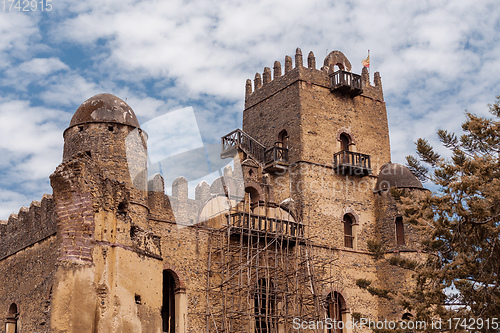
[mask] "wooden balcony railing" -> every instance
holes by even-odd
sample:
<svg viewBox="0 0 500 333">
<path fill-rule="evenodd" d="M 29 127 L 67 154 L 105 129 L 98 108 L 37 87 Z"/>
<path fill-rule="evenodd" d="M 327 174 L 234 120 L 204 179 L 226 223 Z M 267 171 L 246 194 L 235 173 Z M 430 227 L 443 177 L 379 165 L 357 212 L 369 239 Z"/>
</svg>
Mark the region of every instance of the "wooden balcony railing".
<svg viewBox="0 0 500 333">
<path fill-rule="evenodd" d="M 334 170 L 338 173 L 342 174 L 357 175 L 364 176 L 372 173 L 370 155 L 347 151 L 341 151 L 333 155 L 333 164 Z"/>
<path fill-rule="evenodd" d="M 302 238 L 304 237 L 304 224 L 294 221 L 290 221 L 277 218 L 273 218 L 254 214 L 246 212 L 235 212 L 228 215 L 228 228 L 229 226 L 234 233 L 241 233 L 245 235 L 258 235 L 263 236 L 266 234 L 269 236 L 285 238 L 291 240 Z"/>
<path fill-rule="evenodd" d="M 221 157 L 224 158 L 234 156 L 235 149 L 240 149 L 251 157 L 268 171 L 282 170 L 283 165 L 286 165 L 288 161 L 288 149 L 276 145 L 270 148 L 267 148 L 256 140 L 251 137 L 240 129 L 237 129 L 221 138 L 222 140 L 222 148 Z"/>
<path fill-rule="evenodd" d="M 338 70 L 330 75 L 331 91 L 340 91 L 349 94 L 354 97 L 362 93 L 362 85 L 361 76 L 353 73 L 341 70 Z"/>
<path fill-rule="evenodd" d="M 273 162 L 278 162 L 287 163 L 288 161 L 288 149 L 283 147 L 275 146 L 270 148 L 265 151 L 265 164 Z"/>
<path fill-rule="evenodd" d="M 237 148 L 241 149 L 246 153 L 251 156 L 259 162 L 262 163 L 264 162 L 264 156 L 266 148 L 256 140 L 251 137 L 240 129 L 237 129 L 222 137 L 222 150 L 221 157 L 227 157 L 232 156 L 233 150 Z"/>
</svg>

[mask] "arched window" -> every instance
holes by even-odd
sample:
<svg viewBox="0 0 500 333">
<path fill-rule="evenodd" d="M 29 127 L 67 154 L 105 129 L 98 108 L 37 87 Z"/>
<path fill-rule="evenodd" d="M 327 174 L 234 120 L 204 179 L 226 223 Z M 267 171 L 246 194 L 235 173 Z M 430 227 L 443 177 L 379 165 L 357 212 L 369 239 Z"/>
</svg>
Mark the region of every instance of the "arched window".
<svg viewBox="0 0 500 333">
<path fill-rule="evenodd" d="M 18 308 L 16 304 L 12 303 L 9 308 L 6 320 L 5 332 L 8 333 L 17 333 L 18 331 Z"/>
<path fill-rule="evenodd" d="M 395 220 L 396 238 L 396 243 L 398 246 L 403 245 L 405 245 L 405 239 L 404 230 L 403 219 L 401 216 L 397 216 Z"/>
<path fill-rule="evenodd" d="M 176 319 L 175 312 L 175 281 L 174 277 L 170 271 L 164 269 L 163 274 L 163 301 L 161 314 L 162 316 L 162 326 L 163 332 L 167 332 L 172 333 L 176 332 L 175 329 Z"/>
<path fill-rule="evenodd" d="M 267 333 L 274 332 L 276 325 L 274 325 L 275 309 L 275 295 L 273 291 L 273 286 L 272 282 L 268 283 L 269 281 L 265 279 L 259 279 L 256 288 L 254 296 L 255 326 L 255 333 Z"/>
<path fill-rule="evenodd" d="M 354 222 L 352 217 L 349 214 L 345 214 L 343 218 L 344 228 L 344 246 L 348 248 L 354 248 L 354 241 L 353 226 Z"/>
<path fill-rule="evenodd" d="M 341 148 L 342 151 L 349 151 L 349 147 L 351 140 L 348 134 L 344 133 L 343 132 L 340 136 Z"/>
<path fill-rule="evenodd" d="M 345 316 L 343 316 L 346 311 L 345 301 L 341 294 L 337 292 L 330 292 L 327 297 L 327 312 L 328 318 L 330 318 L 333 322 L 337 323 L 341 321 L 345 324 L 347 321 Z M 344 331 L 338 327 L 346 326 L 337 324 L 333 328 L 328 330 L 328 333 L 341 333 Z"/>
<path fill-rule="evenodd" d="M 282 148 L 288 149 L 288 135 L 286 130 L 282 130 L 278 135 L 278 145 L 281 149 Z"/>
</svg>

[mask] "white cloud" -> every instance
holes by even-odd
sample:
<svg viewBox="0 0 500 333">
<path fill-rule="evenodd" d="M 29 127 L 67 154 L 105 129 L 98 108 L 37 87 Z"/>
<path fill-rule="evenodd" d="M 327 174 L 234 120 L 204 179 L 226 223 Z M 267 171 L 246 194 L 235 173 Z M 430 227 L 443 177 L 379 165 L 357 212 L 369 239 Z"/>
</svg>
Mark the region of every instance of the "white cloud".
<svg viewBox="0 0 500 333">
<path fill-rule="evenodd" d="M 0 220 L 7 220 L 10 214 L 17 214 L 20 208 L 21 208 L 20 203 L 24 203 L 27 207 L 31 201 L 29 201 L 30 199 L 26 197 L 26 195 L 13 191 L 6 190 L 5 188 L 0 191 Z"/>
<path fill-rule="evenodd" d="M 192 107 L 188 107 L 166 113 L 145 123 L 141 124 L 141 128 L 148 133 L 148 158 L 150 163 L 155 164 L 171 156 L 192 150 L 198 148 L 203 147 L 203 142 L 199 131 L 194 112 Z"/>
<path fill-rule="evenodd" d="M 50 74 L 55 71 L 63 70 L 64 69 L 68 69 L 68 66 L 55 57 L 49 58 L 35 58 L 25 62 L 19 65 L 19 71 L 24 73 L 38 75 L 46 75 Z"/>
<path fill-rule="evenodd" d="M 54 57 L 50 58 L 36 58 L 23 62 L 18 65 L 13 66 L 5 70 L 4 78 L 0 79 L 0 84 L 10 87 L 19 91 L 26 91 L 30 84 L 42 85 L 46 83 L 54 73 L 63 70 L 67 70 L 68 66 L 58 59 Z"/>
<path fill-rule="evenodd" d="M 0 166 L 0 218 L 6 218 L 8 213 L 17 212 L 21 205 L 28 205 L 33 200 L 40 199 L 42 194 L 51 192 L 48 177 L 62 160 L 62 131 L 69 120 L 69 114 L 59 110 L 32 106 L 26 101 L 0 99 L 0 152 L 2 159 Z"/>
<path fill-rule="evenodd" d="M 35 49 L 39 49 L 44 48 L 34 41 L 41 36 L 38 26 L 38 17 L 26 15 L 14 12 L 2 11 L 0 13 L 0 69 L 7 68 L 17 59 L 26 59 L 30 57 Z"/>
<path fill-rule="evenodd" d="M 67 107 L 68 106 L 77 106 L 79 105 L 89 98 L 106 90 L 98 85 L 98 84 L 88 80 L 81 75 L 75 72 L 71 72 L 63 75 L 56 75 L 49 78 L 45 85 L 45 88 L 40 97 L 47 104 Z M 76 109 L 74 110 L 68 110 L 73 113 Z"/>
</svg>

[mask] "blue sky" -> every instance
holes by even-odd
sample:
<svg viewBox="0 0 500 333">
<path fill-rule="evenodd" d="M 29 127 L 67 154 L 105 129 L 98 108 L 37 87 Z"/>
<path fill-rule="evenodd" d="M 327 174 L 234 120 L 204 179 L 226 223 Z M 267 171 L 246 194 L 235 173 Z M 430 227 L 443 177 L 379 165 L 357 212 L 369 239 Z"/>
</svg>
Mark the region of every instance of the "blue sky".
<svg viewBox="0 0 500 333">
<path fill-rule="evenodd" d="M 139 1 L 118 0 L 84 1 L 52 0 L 52 10 L 20 12 L 15 8 L 9 11 L 10 2 L 6 0 L 6 9 L 0 1 L 0 217 L 4 219 L 32 201 L 40 199 L 43 193 L 51 193 L 48 177 L 60 162 L 62 154 L 62 134 L 77 107 L 88 98 L 100 92 L 110 92 L 127 101 L 142 123 L 168 111 L 192 107 L 199 123 L 202 141 L 217 142 L 221 136 L 241 125 L 245 80 L 278 60 L 283 64 L 285 55 L 293 56 L 296 47 L 300 47 L 305 55 L 313 50 L 319 66 L 327 53 L 338 48 L 351 60 L 354 72 L 361 73 L 361 62 L 370 48 L 371 71 L 381 73 L 389 120 L 393 162 L 404 162 L 404 156 L 414 151 L 413 141 L 422 136 L 436 144 L 435 130 L 442 128 L 459 131 L 465 109 L 483 115 L 487 115 L 487 107 L 500 93 L 500 11 L 497 1 L 441 0 L 426 1 L 378 0 L 351 1 L 297 0 L 249 1 L 203 1 L 199 0 Z M 181 123 L 177 130 L 184 133 Z"/>
</svg>

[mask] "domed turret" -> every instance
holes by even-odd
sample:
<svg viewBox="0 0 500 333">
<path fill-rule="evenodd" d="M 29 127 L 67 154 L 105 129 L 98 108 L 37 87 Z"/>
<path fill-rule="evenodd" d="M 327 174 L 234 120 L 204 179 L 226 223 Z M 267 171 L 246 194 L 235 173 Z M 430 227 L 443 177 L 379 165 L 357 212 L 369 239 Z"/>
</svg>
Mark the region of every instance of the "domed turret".
<svg viewBox="0 0 500 333">
<path fill-rule="evenodd" d="M 141 188 L 145 187 L 146 167 L 146 154 L 147 150 L 145 133 L 141 129 L 135 114 L 131 107 L 121 99 L 111 94 L 104 93 L 93 96 L 80 105 L 73 116 L 69 126 L 64 133 L 64 141 L 63 163 L 71 160 L 76 154 L 86 153 L 97 163 L 106 177 Z"/>
<path fill-rule="evenodd" d="M 119 98 L 111 94 L 105 93 L 101 93 L 90 98 L 80 105 L 80 106 L 76 111 L 70 123 L 69 127 L 89 123 L 114 123 L 127 125 L 138 128 L 140 127 L 139 123 L 131 107 L 125 102 Z"/>
<path fill-rule="evenodd" d="M 392 187 L 397 188 L 418 188 L 422 189 L 423 187 L 421 183 L 415 175 L 406 166 L 396 163 L 387 163 L 382 166 L 378 178 L 374 191 L 377 192 L 387 190 Z"/>
</svg>

